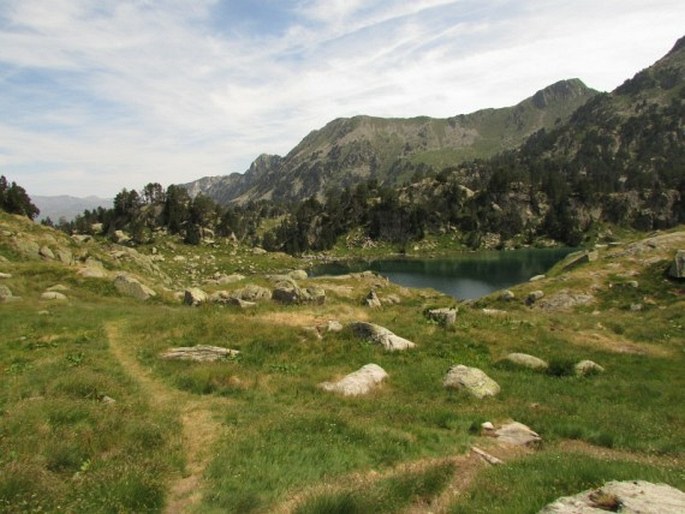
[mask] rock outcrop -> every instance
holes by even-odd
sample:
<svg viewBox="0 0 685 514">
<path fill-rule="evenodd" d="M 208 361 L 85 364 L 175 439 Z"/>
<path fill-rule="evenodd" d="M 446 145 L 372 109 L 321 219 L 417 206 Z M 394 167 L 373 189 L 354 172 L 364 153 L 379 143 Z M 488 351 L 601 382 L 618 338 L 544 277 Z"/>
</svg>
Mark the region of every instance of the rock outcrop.
<svg viewBox="0 0 685 514">
<path fill-rule="evenodd" d="M 324 382 L 318 385 L 323 390 L 340 394 L 344 396 L 355 396 L 367 394 L 389 376 L 381 367 L 375 364 L 367 364 L 358 370 L 345 376 L 345 377 L 335 382 Z"/>
<path fill-rule="evenodd" d="M 463 365 L 454 365 L 448 372 L 443 380 L 443 384 L 444 388 L 464 389 L 477 398 L 481 399 L 488 396 L 494 396 L 500 392 L 500 386 L 480 369 Z"/>
<path fill-rule="evenodd" d="M 287 283 L 281 283 L 272 291 L 271 296 L 273 300 L 285 304 L 302 304 L 311 303 L 320 305 L 325 303 L 326 295 L 325 290 L 319 287 L 313 287 L 301 288 L 295 284 Z"/>
<path fill-rule="evenodd" d="M 350 325 L 352 332 L 359 337 L 363 339 L 369 340 L 384 347 L 387 351 L 400 351 L 416 347 L 415 343 L 396 335 L 388 329 L 378 325 L 366 322 L 355 322 Z"/>
<path fill-rule="evenodd" d="M 445 326 L 453 325 L 456 321 L 458 309 L 454 308 L 441 308 L 437 309 L 432 309 L 427 311 L 427 317 L 432 320 L 437 322 L 442 325 Z"/>
<path fill-rule="evenodd" d="M 563 497 L 542 509 L 539 514 L 600 514 L 608 511 L 638 514 L 682 514 L 685 510 L 685 493 L 675 488 L 665 484 L 655 484 L 644 481 L 637 480 L 624 482 L 614 481 L 608 482 L 600 488 L 584 491 L 574 496 Z"/>
<path fill-rule="evenodd" d="M 183 303 L 187 305 L 198 306 L 203 303 L 207 302 L 209 298 L 206 292 L 198 288 L 189 288 L 184 291 Z"/>
<path fill-rule="evenodd" d="M 670 267 L 668 273 L 671 278 L 681 279 L 685 279 L 685 250 L 678 250 Z"/>
</svg>

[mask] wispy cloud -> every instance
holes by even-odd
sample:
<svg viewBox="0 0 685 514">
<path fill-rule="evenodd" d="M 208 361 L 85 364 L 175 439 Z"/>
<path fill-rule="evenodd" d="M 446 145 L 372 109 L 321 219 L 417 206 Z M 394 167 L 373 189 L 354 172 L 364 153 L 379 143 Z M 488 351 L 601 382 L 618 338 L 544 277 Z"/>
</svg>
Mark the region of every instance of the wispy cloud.
<svg viewBox="0 0 685 514">
<path fill-rule="evenodd" d="M 386 116 L 447 116 L 486 107 L 513 104 L 555 80 L 578 76 L 597 89 L 610 89 L 666 52 L 681 33 L 685 7 L 680 1 L 595 0 L 458 0 L 384 1 L 330 0 L 252 1 L 187 0 L 98 2 L 94 0 L 6 0 L 0 4 L 0 170 L 35 194 L 113 194 L 123 187 L 140 187 L 151 180 L 165 184 L 189 181 L 204 175 L 243 171 L 260 152 L 285 153 L 307 133 L 336 117 L 363 113 Z"/>
</svg>

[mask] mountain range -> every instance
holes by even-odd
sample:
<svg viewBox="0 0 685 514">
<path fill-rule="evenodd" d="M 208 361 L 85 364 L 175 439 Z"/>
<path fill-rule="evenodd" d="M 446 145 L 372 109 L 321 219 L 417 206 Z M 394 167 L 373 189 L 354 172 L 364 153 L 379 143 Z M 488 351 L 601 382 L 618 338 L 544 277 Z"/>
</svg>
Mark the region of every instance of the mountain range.
<svg viewBox="0 0 685 514">
<path fill-rule="evenodd" d="M 418 172 L 437 171 L 470 159 L 491 157 L 501 151 L 519 146 L 532 134 L 543 128 L 550 129 L 567 121 L 576 109 L 598 94 L 577 78 L 552 84 L 512 107 L 481 110 L 448 118 L 419 117 L 406 119 L 358 116 L 333 120 L 321 129 L 313 131 L 284 157 L 264 154 L 258 157 L 244 174 L 235 173 L 225 176 L 206 177 L 183 185 L 192 196 L 203 194 L 222 204 L 240 204 L 263 199 L 288 203 L 314 196 L 322 199 L 327 191 L 352 186 L 369 179 L 376 179 L 382 184 L 396 186 L 408 181 Z"/>
<path fill-rule="evenodd" d="M 82 197 L 76 197 L 67 195 L 51 196 L 45 196 L 33 195 L 31 198 L 33 202 L 40 210 L 39 219 L 44 220 L 49 218 L 56 223 L 62 218 L 69 221 L 81 214 L 85 210 L 91 210 L 99 208 L 97 207 L 111 208 L 112 204 L 112 199 L 105 199 L 94 196 Z"/>
</svg>

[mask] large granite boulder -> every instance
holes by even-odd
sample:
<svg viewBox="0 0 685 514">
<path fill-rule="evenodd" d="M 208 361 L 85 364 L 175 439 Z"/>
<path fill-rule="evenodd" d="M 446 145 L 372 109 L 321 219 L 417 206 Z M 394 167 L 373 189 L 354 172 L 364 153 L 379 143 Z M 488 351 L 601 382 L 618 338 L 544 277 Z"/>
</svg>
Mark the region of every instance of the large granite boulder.
<svg viewBox="0 0 685 514">
<path fill-rule="evenodd" d="M 124 274 L 119 274 L 114 281 L 114 285 L 119 292 L 125 295 L 130 296 L 142 301 L 148 300 L 150 298 L 156 296 L 156 292 L 147 286 L 143 284 L 137 279 L 131 276 Z"/>
<path fill-rule="evenodd" d="M 509 353 L 504 359 L 504 361 L 515 366 L 536 370 L 543 370 L 548 368 L 548 363 L 540 358 L 524 353 Z"/>
<path fill-rule="evenodd" d="M 338 393 L 347 396 L 355 396 L 367 394 L 383 381 L 388 375 L 381 367 L 375 364 L 367 364 L 358 370 L 345 376 L 345 377 L 335 382 L 324 382 L 318 385 L 320 388 L 326 391 Z"/>
<path fill-rule="evenodd" d="M 396 335 L 388 329 L 378 325 L 366 322 L 355 322 L 350 325 L 352 332 L 358 337 L 369 340 L 384 347 L 387 351 L 398 351 L 416 347 L 415 343 Z"/>
<path fill-rule="evenodd" d="M 257 302 L 272 299 L 271 289 L 251 284 L 232 292 L 232 297 L 251 302 Z"/>
<path fill-rule="evenodd" d="M 665 484 L 655 484 L 637 479 L 636 481 L 612 481 L 605 484 L 600 488 L 586 490 L 574 496 L 563 497 L 543 508 L 539 514 L 601 514 L 610 511 L 631 514 L 682 514 L 685 510 L 685 493 L 675 488 Z"/>
<path fill-rule="evenodd" d="M 668 273 L 671 278 L 681 279 L 685 279 L 685 250 L 678 250 L 670 267 Z"/>
<path fill-rule="evenodd" d="M 325 303 L 326 295 L 325 290 L 319 287 L 315 287 L 301 288 L 296 285 L 292 285 L 288 283 L 281 283 L 271 293 L 272 299 L 281 303 L 288 304 L 299 304 L 312 303 L 321 305 Z"/>
<path fill-rule="evenodd" d="M 184 291 L 183 303 L 187 305 L 198 306 L 203 303 L 207 302 L 209 298 L 206 292 L 198 288 L 189 288 Z"/>
<path fill-rule="evenodd" d="M 463 365 L 454 365 L 448 372 L 443 380 L 443 386 L 447 388 L 464 389 L 477 398 L 481 399 L 488 396 L 494 396 L 500 392 L 500 386 L 480 369 Z"/>
</svg>

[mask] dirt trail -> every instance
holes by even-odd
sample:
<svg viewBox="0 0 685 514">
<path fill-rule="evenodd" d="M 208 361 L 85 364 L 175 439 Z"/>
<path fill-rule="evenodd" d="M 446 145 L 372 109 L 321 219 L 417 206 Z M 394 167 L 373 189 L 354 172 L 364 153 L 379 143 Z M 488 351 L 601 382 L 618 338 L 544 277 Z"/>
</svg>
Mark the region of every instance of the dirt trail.
<svg viewBox="0 0 685 514">
<path fill-rule="evenodd" d="M 135 356 L 135 347 L 122 334 L 122 325 L 118 323 L 108 323 L 105 327 L 111 351 L 127 372 L 139 385 L 153 408 L 176 411 L 182 426 L 182 443 L 186 456 L 185 476 L 178 477 L 170 484 L 167 504 L 165 512 L 172 514 L 185 512 L 200 501 L 202 496 L 202 479 L 203 473 L 211 457 L 211 450 L 223 432 L 223 427 L 214 414 L 227 404 L 229 400 L 213 397 L 201 397 L 175 389 L 154 378 L 138 361 Z"/>
</svg>

